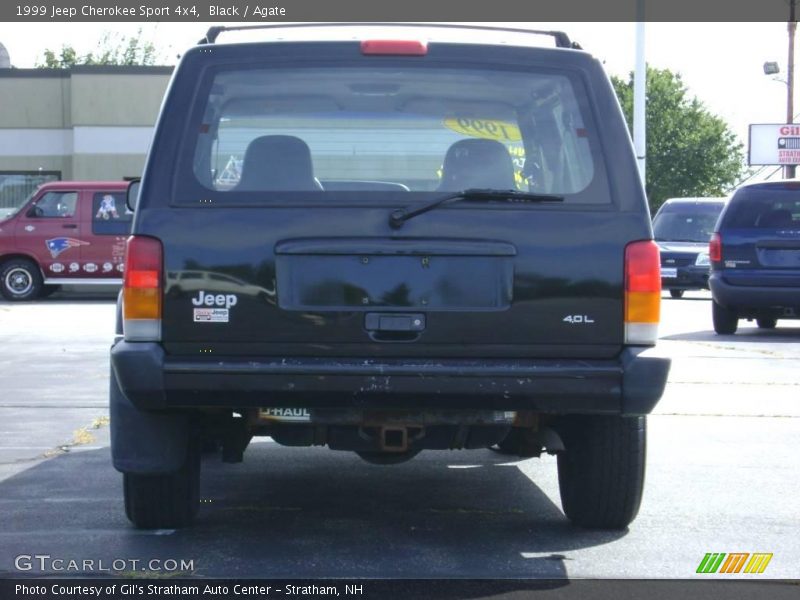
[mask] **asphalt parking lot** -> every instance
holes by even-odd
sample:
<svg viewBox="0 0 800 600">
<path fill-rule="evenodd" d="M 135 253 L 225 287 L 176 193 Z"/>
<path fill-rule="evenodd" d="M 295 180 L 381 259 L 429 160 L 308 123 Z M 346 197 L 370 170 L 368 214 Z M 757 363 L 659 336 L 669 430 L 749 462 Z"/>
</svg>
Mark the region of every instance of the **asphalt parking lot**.
<svg viewBox="0 0 800 600">
<path fill-rule="evenodd" d="M 554 457 L 514 461 L 489 450 L 429 453 L 401 466 L 381 467 L 366 464 L 353 455 L 321 449 L 285 448 L 265 440 L 251 445 L 241 465 L 223 465 L 213 458 L 204 463 L 201 514 L 191 530 L 144 532 L 131 528 L 123 513 L 120 475 L 110 466 L 106 398 L 108 351 L 113 331 L 113 296 L 76 297 L 63 295 L 31 304 L 0 304 L 0 575 L 39 574 L 38 565 L 22 573 L 14 567 L 16 556 L 43 554 L 68 560 L 128 560 L 121 573 L 137 572 L 152 559 L 192 560 L 192 568 L 179 574 L 216 577 L 691 578 L 706 552 L 768 552 L 774 555 L 762 578 L 797 578 L 800 561 L 800 513 L 797 495 L 800 465 L 800 322 L 784 321 L 772 332 L 744 323 L 735 337 L 713 334 L 708 293 L 689 293 L 683 300 L 664 299 L 660 346 L 674 359 L 668 391 L 649 422 L 648 477 L 642 510 L 627 532 L 586 532 L 571 526 L 560 511 Z"/>
</svg>

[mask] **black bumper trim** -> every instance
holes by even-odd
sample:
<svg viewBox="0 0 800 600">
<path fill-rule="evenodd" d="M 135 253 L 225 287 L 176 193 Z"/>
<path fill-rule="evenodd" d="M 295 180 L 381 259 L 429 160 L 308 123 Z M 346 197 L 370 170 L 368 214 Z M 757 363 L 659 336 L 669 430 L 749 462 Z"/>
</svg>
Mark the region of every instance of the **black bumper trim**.
<svg viewBox="0 0 800 600">
<path fill-rule="evenodd" d="M 719 304 L 727 308 L 736 309 L 745 309 L 800 308 L 800 287 L 780 287 L 732 285 L 726 281 L 721 273 L 713 272 L 709 281 L 713 299 Z"/>
<path fill-rule="evenodd" d="M 662 395 L 671 361 L 655 354 L 655 350 L 631 347 L 624 349 L 619 358 L 608 360 L 508 359 L 466 360 L 462 359 L 264 358 L 253 359 L 233 358 L 187 360 L 167 357 L 159 344 L 118 342 L 112 350 L 112 363 L 125 395 L 141 409 L 166 409 L 195 406 L 268 406 L 322 408 L 422 408 L 524 410 L 558 413 L 648 414 Z"/>
</svg>

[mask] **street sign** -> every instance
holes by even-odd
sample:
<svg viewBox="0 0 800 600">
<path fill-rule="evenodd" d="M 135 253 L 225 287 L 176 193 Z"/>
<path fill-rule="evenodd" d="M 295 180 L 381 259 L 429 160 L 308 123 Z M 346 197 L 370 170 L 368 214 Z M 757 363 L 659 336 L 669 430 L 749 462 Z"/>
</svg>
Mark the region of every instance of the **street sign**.
<svg viewBox="0 0 800 600">
<path fill-rule="evenodd" d="M 800 165 L 800 124 L 750 124 L 749 129 L 749 142 L 748 165 Z"/>
</svg>

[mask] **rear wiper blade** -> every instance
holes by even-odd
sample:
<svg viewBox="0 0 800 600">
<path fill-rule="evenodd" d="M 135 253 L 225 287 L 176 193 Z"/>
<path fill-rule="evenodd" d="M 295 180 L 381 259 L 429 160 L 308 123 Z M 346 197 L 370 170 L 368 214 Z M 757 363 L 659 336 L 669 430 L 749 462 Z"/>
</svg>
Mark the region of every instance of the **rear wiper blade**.
<svg viewBox="0 0 800 600">
<path fill-rule="evenodd" d="M 515 190 L 481 189 L 472 188 L 442 196 L 421 205 L 414 205 L 392 211 L 389 220 L 390 226 L 394 229 L 398 229 L 407 221 L 421 214 L 425 213 L 451 201 L 460 200 L 503 200 L 529 202 L 560 202 L 564 200 L 563 196 L 526 192 Z"/>
</svg>

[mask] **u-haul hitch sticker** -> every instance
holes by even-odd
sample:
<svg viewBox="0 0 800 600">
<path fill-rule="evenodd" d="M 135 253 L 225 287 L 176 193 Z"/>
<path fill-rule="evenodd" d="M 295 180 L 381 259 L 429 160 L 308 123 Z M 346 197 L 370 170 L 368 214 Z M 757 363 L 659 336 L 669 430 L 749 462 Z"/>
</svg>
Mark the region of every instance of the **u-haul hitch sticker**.
<svg viewBox="0 0 800 600">
<path fill-rule="evenodd" d="M 225 323 L 229 322 L 229 309 L 209 308 L 194 308 L 194 322 L 210 322 Z"/>
<path fill-rule="evenodd" d="M 273 421 L 288 422 L 311 422 L 311 416 L 307 408 L 262 408 L 260 411 L 260 418 Z"/>
</svg>

